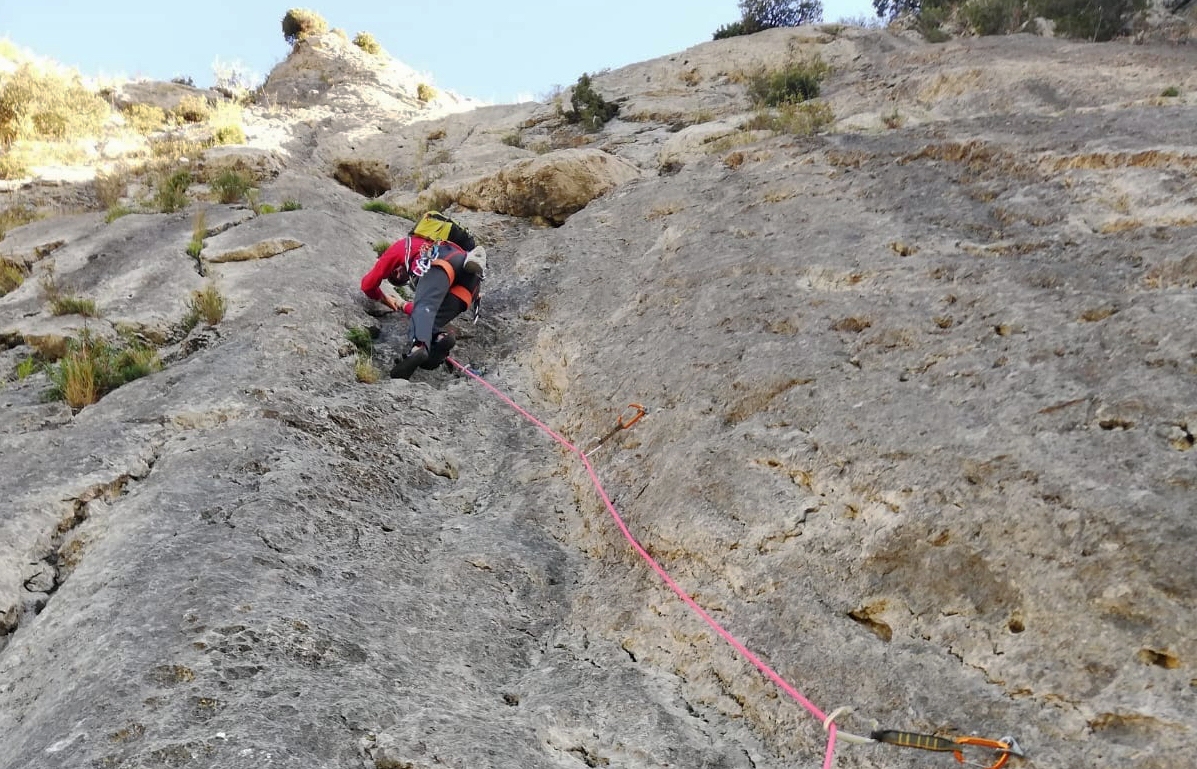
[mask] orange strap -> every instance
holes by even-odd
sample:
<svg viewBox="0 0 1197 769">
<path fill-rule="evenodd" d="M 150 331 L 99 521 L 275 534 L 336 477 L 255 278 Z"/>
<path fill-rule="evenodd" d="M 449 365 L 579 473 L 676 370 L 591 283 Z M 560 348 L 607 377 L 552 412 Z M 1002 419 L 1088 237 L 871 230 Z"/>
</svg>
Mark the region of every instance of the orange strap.
<svg viewBox="0 0 1197 769">
<path fill-rule="evenodd" d="M 430 266 L 439 266 L 447 273 L 450 285 L 455 284 L 455 269 L 449 261 L 442 259 L 437 259 L 432 262 Z"/>
<path fill-rule="evenodd" d="M 459 284 L 451 287 L 449 293 L 457 297 L 463 301 L 468 309 L 472 303 L 473 299 L 472 292 L 464 286 Z"/>
</svg>

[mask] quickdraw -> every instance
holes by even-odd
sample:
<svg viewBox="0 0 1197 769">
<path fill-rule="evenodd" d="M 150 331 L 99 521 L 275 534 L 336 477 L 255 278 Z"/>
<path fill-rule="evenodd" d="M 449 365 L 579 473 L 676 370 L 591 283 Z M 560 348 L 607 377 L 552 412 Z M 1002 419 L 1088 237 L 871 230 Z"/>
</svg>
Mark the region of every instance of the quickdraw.
<svg viewBox="0 0 1197 769">
<path fill-rule="evenodd" d="M 940 752 L 951 752 L 959 763 L 991 769 L 1002 769 L 1012 755 L 1021 758 L 1026 756 L 1014 738 L 1009 736 L 997 740 L 978 737 L 964 736 L 953 738 L 893 730 L 879 730 L 871 732 L 870 737 L 874 741 L 900 746 Z M 987 764 L 966 757 L 965 747 L 993 750 L 994 755 Z"/>
<path fill-rule="evenodd" d="M 616 433 L 631 427 L 646 415 L 647 411 L 644 407 L 636 403 L 631 403 L 619 417 L 615 426 L 607 433 L 597 440 L 590 449 L 585 452 L 585 456 L 589 457 L 593 453 L 604 443 Z"/>
</svg>

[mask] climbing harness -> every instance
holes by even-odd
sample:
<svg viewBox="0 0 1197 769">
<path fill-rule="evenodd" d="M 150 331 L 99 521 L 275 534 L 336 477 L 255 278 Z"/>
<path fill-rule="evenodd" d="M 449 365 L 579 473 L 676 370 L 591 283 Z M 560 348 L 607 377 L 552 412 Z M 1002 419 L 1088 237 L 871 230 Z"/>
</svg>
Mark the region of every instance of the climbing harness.
<svg viewBox="0 0 1197 769">
<path fill-rule="evenodd" d="M 849 744 L 885 743 L 952 753 L 959 762 L 989 769 L 1002 769 L 1011 755 L 1021 758 L 1026 755 L 1013 737 L 1005 737 L 1000 740 L 972 737 L 949 738 L 890 730 L 875 730 L 867 737 L 840 730 L 834 721 L 839 715 L 852 712 L 850 708 L 842 707 L 825 714 L 713 618 L 663 568 L 634 536 L 608 496 L 588 458 L 595 450 L 616 433 L 632 426 L 648 412 L 642 405 L 631 403 L 618 419 L 615 427 L 584 453 L 470 368 L 449 357 L 445 362 L 476 381 L 547 435 L 581 460 L 598 494 L 618 528 L 630 545 L 683 603 L 760 672 L 823 724 L 828 736 L 822 765 L 823 769 L 831 769 L 837 738 Z M 988 764 L 966 758 L 965 747 L 971 750 L 978 748 L 993 751 L 997 756 Z"/>
<path fill-rule="evenodd" d="M 631 403 L 619 417 L 615 426 L 607 433 L 597 440 L 588 451 L 585 452 L 584 456 L 588 457 L 596 451 L 604 443 L 618 432 L 628 429 L 646 415 L 647 411 L 644 407 L 636 403 Z"/>
</svg>

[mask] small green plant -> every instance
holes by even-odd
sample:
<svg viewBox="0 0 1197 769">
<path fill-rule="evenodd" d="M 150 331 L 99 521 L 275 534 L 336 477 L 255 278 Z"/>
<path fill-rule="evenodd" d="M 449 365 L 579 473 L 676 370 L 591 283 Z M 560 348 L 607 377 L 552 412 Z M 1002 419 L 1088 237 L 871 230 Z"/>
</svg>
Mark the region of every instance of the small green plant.
<svg viewBox="0 0 1197 769">
<path fill-rule="evenodd" d="M 0 259 L 0 296 L 4 296 L 22 285 L 28 272 L 24 265 L 16 262 L 5 259 Z"/>
<path fill-rule="evenodd" d="M 429 102 L 436 98 L 437 94 L 436 89 L 429 85 L 421 82 L 417 87 L 417 98 L 422 102 Z"/>
<path fill-rule="evenodd" d="M 282 211 L 287 212 L 300 210 L 302 209 L 302 205 L 298 200 L 288 199 L 283 201 L 281 208 Z"/>
<path fill-rule="evenodd" d="M 186 253 L 194 259 L 198 259 L 202 250 L 204 245 L 203 241 L 206 234 L 205 212 L 202 208 L 196 213 L 193 225 L 192 238 L 186 249 Z"/>
<path fill-rule="evenodd" d="M 517 148 L 523 148 L 524 144 L 522 136 L 518 131 L 506 134 L 501 138 L 501 142 L 506 145 Z"/>
<path fill-rule="evenodd" d="M 235 203 L 243 199 L 252 186 L 251 180 L 236 170 L 229 169 L 220 173 L 209 185 L 220 203 L 227 204 Z"/>
<path fill-rule="evenodd" d="M 282 30 L 285 41 L 292 46 L 309 37 L 326 33 L 329 28 L 326 20 L 316 12 L 301 8 L 295 8 L 287 11 L 282 20 Z"/>
<path fill-rule="evenodd" d="M 373 354 L 373 339 L 369 330 L 363 327 L 356 326 L 347 330 L 346 337 L 355 347 L 359 354 L 368 356 Z"/>
<path fill-rule="evenodd" d="M 1164 90 L 1161 94 L 1161 96 L 1167 98 L 1171 98 L 1179 96 L 1179 90 L 1174 86 L 1170 86 Z"/>
<path fill-rule="evenodd" d="M 376 199 L 365 202 L 362 206 L 363 210 L 396 216 L 400 215 L 400 211 L 391 204 L 385 201 Z"/>
<path fill-rule="evenodd" d="M 572 110 L 564 112 L 564 116 L 569 122 L 581 124 L 586 131 L 596 131 L 618 114 L 619 109 L 618 105 L 606 101 L 593 88 L 592 80 L 589 75 L 584 73 L 573 88 L 570 99 Z"/>
<path fill-rule="evenodd" d="M 159 179 L 155 196 L 155 202 L 160 212 L 165 213 L 170 213 L 181 210 L 186 207 L 188 203 L 187 190 L 192 182 L 192 175 L 186 170 L 178 170 L 169 174 L 163 174 Z"/>
<path fill-rule="evenodd" d="M 255 215 L 258 216 L 269 213 L 274 213 L 276 209 L 268 204 L 262 202 L 259 188 L 252 187 L 246 190 L 245 195 L 246 202 Z"/>
<path fill-rule="evenodd" d="M 38 371 L 39 365 L 38 361 L 32 357 L 27 357 L 19 363 L 16 368 L 16 374 L 19 381 L 23 381 Z"/>
<path fill-rule="evenodd" d="M 382 47 L 370 33 L 366 32 L 359 32 L 352 40 L 353 44 L 367 53 L 376 55 L 381 53 Z"/>
<path fill-rule="evenodd" d="M 389 248 L 391 244 L 386 241 L 376 241 L 372 246 L 375 253 L 379 256 Z"/>
<path fill-rule="evenodd" d="M 192 327 L 201 319 L 210 327 L 216 326 L 224 318 L 227 308 L 227 302 L 215 282 L 210 282 L 201 290 L 193 292 L 188 309 L 189 311 L 184 322 L 184 326 Z"/>
</svg>

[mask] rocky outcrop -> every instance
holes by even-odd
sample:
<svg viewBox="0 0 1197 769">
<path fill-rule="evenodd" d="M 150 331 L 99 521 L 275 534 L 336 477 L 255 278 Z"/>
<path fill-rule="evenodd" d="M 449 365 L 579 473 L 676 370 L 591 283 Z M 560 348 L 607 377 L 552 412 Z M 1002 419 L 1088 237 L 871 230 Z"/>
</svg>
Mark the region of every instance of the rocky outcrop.
<svg viewBox="0 0 1197 769">
<path fill-rule="evenodd" d="M 581 465 L 487 387 L 443 369 L 367 384 L 354 371 L 366 361 L 385 371 L 405 339 L 405 320 L 362 297 L 358 283 L 383 244 L 405 234 L 409 220 L 362 210 L 367 198 L 334 178 L 335 160 L 375 161 L 387 170 L 389 201 L 440 190 L 490 253 L 479 322 L 460 321 L 455 359 L 583 451 L 630 533 L 717 622 L 825 712 L 850 704 L 841 727 L 1017 738 L 1028 755 L 1009 766 L 1172 769 L 1194 742 L 1193 518 L 1197 286 L 1190 51 L 1161 43 L 1085 45 L 1020 36 L 923 44 L 910 35 L 822 26 L 719 41 L 595 77 L 596 90 L 621 103 L 620 117 L 592 136 L 572 131 L 548 104 L 479 110 L 415 125 L 366 101 L 353 116 L 321 103 L 251 119 L 248 134 L 283 167 L 262 181 L 261 200 L 300 202 L 298 210 L 257 215 L 242 205 L 195 200 L 179 214 L 71 214 L 14 228 L 0 244 L 34 274 L 0 301 L 0 587 L 0 769 L 111 766 L 261 767 L 264 763 L 366 767 L 776 766 L 817 763 L 827 744 L 825 728 L 667 590 L 622 533 Z M 158 349 L 166 366 L 76 411 L 46 397 L 51 377 L 26 363 L 57 322 L 37 284 L 52 263 L 59 283 L 96 302 L 100 318 L 67 317 L 77 327 L 167 327 Z M 814 136 L 743 130 L 752 111 L 741 74 L 793 51 L 819 54 L 834 66 L 821 91 L 836 120 Z M 912 768 L 952 759 L 891 745 L 839 743 L 834 766 Z M 214 284 L 228 303 L 219 323 L 180 326 L 189 296 Z M 187 253 L 201 210 L 206 224 L 199 260 Z M 630 402 L 648 411 L 631 429 L 617 429 Z"/>
</svg>

